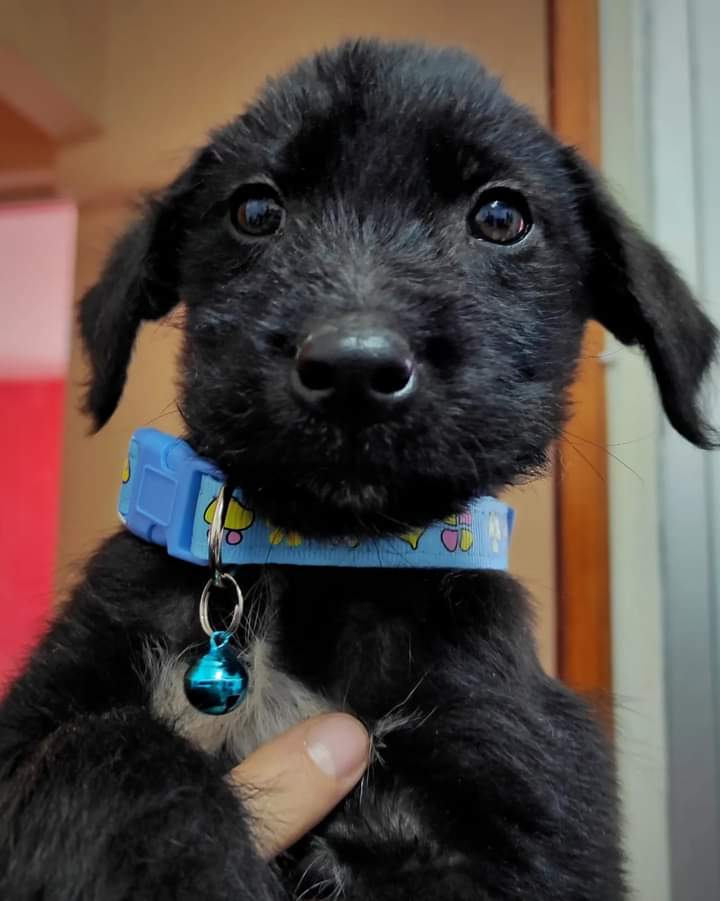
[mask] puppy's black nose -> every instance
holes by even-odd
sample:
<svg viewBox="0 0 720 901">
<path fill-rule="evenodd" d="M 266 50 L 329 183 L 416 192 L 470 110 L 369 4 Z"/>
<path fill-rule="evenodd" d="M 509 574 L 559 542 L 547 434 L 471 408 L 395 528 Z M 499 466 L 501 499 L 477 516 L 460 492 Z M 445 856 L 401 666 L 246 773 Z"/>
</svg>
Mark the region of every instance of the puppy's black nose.
<svg viewBox="0 0 720 901">
<path fill-rule="evenodd" d="M 291 378 L 293 390 L 298 398 L 315 409 L 350 417 L 358 414 L 378 418 L 397 409 L 409 400 L 415 390 L 417 380 L 414 360 L 409 345 L 400 335 L 388 329 L 369 326 L 326 327 L 309 336 L 299 348 Z"/>
</svg>

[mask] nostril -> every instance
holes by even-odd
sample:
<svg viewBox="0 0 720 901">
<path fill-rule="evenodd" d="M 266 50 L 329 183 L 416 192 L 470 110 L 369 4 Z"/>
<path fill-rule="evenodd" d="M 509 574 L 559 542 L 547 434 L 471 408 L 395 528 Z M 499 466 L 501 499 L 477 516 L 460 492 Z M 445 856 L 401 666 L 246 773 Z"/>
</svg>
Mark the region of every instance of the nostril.
<svg viewBox="0 0 720 901">
<path fill-rule="evenodd" d="M 336 371 L 333 365 L 324 361 L 316 360 L 300 360 L 297 366 L 297 370 L 300 381 L 305 388 L 311 391 L 327 391 L 332 390 L 335 386 Z"/>
<path fill-rule="evenodd" d="M 267 346 L 272 350 L 278 353 L 283 357 L 292 358 L 296 355 L 297 349 L 288 336 L 280 332 L 272 332 L 267 339 Z"/>
<path fill-rule="evenodd" d="M 378 367 L 373 373 L 370 380 L 370 389 L 378 394 L 389 395 L 398 394 L 406 388 L 412 377 L 413 369 L 411 362 L 406 360 L 401 362 L 384 364 Z"/>
</svg>

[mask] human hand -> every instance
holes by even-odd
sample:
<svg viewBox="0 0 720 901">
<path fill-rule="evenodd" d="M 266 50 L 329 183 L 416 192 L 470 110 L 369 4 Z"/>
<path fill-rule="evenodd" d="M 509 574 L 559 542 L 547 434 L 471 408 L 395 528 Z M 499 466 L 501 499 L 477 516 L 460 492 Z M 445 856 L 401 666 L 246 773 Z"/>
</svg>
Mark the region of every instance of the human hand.
<svg viewBox="0 0 720 901">
<path fill-rule="evenodd" d="M 256 842 L 263 857 L 270 859 L 293 844 L 328 814 L 357 783 L 368 766 L 370 743 L 366 729 L 354 718 L 346 714 L 327 714 L 304 721 L 258 749 L 231 772 L 230 778 L 242 791 L 246 807 L 251 815 Z"/>
</svg>

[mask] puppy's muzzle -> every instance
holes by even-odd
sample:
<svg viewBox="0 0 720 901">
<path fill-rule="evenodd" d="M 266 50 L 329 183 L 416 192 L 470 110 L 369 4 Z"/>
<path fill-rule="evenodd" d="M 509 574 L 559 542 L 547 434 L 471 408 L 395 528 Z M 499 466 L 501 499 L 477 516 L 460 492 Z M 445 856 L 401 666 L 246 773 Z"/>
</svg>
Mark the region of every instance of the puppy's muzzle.
<svg viewBox="0 0 720 901">
<path fill-rule="evenodd" d="M 297 399 L 315 412 L 338 419 L 376 421 L 397 413 L 411 401 L 416 392 L 418 379 L 416 362 L 407 341 L 399 334 L 385 327 L 350 320 L 321 328 L 309 335 L 299 347 L 291 374 L 292 391 Z"/>
</svg>

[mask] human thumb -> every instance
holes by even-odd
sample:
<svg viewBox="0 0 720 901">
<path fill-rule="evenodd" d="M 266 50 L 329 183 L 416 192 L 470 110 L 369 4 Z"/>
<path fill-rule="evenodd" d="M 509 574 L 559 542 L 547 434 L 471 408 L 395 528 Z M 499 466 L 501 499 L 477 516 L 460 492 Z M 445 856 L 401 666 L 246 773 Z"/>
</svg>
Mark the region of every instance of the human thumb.
<svg viewBox="0 0 720 901">
<path fill-rule="evenodd" d="M 339 713 L 324 715 L 304 721 L 258 749 L 231 772 L 231 780 L 242 789 L 246 805 L 253 821 L 254 833 L 259 850 L 264 857 L 271 858 L 294 843 L 329 813 L 360 779 L 368 764 L 370 742 L 367 732 L 360 722 L 348 715 Z"/>
</svg>

